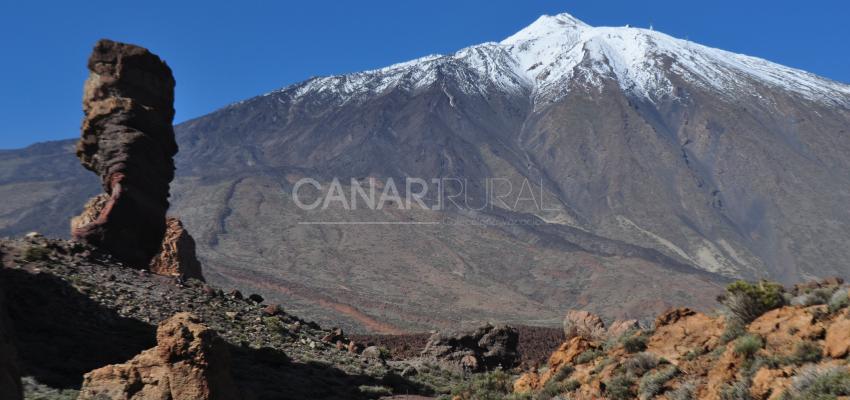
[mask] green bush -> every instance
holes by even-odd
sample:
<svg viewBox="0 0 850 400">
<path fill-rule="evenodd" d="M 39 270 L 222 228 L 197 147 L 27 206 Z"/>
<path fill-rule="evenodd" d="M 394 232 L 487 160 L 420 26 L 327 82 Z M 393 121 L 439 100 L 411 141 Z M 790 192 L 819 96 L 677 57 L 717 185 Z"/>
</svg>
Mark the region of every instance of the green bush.
<svg viewBox="0 0 850 400">
<path fill-rule="evenodd" d="M 573 379 L 565 382 L 564 382 L 562 386 L 563 386 L 564 392 L 571 392 L 577 390 L 581 385 L 579 381 Z"/>
<path fill-rule="evenodd" d="M 649 399 L 661 393 L 665 384 L 679 374 L 679 369 L 675 366 L 670 366 L 668 367 L 656 372 L 644 375 L 639 382 L 639 394 L 641 399 Z"/>
<path fill-rule="evenodd" d="M 748 382 L 738 381 L 733 383 L 724 385 L 721 389 L 720 396 L 721 400 L 751 400 L 752 398 L 749 391 L 749 386 Z"/>
<path fill-rule="evenodd" d="M 666 396 L 669 400 L 693 400 L 695 397 L 695 393 L 696 389 L 694 384 L 690 383 L 685 383 L 674 389 L 668 392 Z"/>
<path fill-rule="evenodd" d="M 748 324 L 766 312 L 773 309 L 778 308 L 786 304 L 786 300 L 783 295 L 784 291 L 784 287 L 777 283 L 765 281 L 761 281 L 757 283 L 750 283 L 739 280 L 727 286 L 725 293 L 718 299 L 726 308 L 729 314 L 729 317 L 743 324 Z"/>
<path fill-rule="evenodd" d="M 834 399 L 840 396 L 845 396 L 850 395 L 850 371 L 845 367 L 836 366 L 834 367 L 823 367 L 811 366 L 801 370 L 793 379 L 790 387 L 787 393 L 794 399 L 801 400 L 817 400 Z"/>
<path fill-rule="evenodd" d="M 29 262 L 42 261 L 47 260 L 51 251 L 43 247 L 38 247 L 34 246 L 32 247 L 28 247 L 24 252 L 23 256 L 24 260 Z"/>
<path fill-rule="evenodd" d="M 723 332 L 720 338 L 721 344 L 726 344 L 736 339 L 742 335 L 746 333 L 745 325 L 741 322 L 735 319 L 729 319 Z"/>
<path fill-rule="evenodd" d="M 263 322 L 269 331 L 275 333 L 279 335 L 284 335 L 288 332 L 283 322 L 279 317 L 274 316 L 272 317 L 264 317 Z"/>
<path fill-rule="evenodd" d="M 644 336 L 640 335 L 630 337 L 623 342 L 624 349 L 629 353 L 634 353 L 641 352 L 645 350 L 647 346 L 646 345 L 648 339 Z"/>
<path fill-rule="evenodd" d="M 806 340 L 797 343 L 789 361 L 794 364 L 801 365 L 807 363 L 814 363 L 820 361 L 822 357 L 822 350 L 819 344 L 815 342 Z"/>
<path fill-rule="evenodd" d="M 841 309 L 848 307 L 850 304 L 850 298 L 848 295 L 848 289 L 839 289 L 832 294 L 828 303 L 829 305 L 829 311 L 834 313 Z"/>
<path fill-rule="evenodd" d="M 650 353 L 644 353 L 638 353 L 623 363 L 623 368 L 627 376 L 638 377 L 642 376 L 647 372 L 655 368 L 660 364 L 656 356 Z"/>
<path fill-rule="evenodd" d="M 829 301 L 835 289 L 825 288 L 820 288 L 813 291 L 806 296 L 803 305 L 808 306 L 827 304 Z"/>
<path fill-rule="evenodd" d="M 733 350 L 735 354 L 747 358 L 752 358 L 756 353 L 759 350 L 765 345 L 761 337 L 757 335 L 748 334 L 738 338 L 735 343 Z"/>
<path fill-rule="evenodd" d="M 578 365 L 583 364 L 590 362 L 594 360 L 603 354 L 602 352 L 596 349 L 588 349 L 583 352 L 577 356 L 574 360 L 574 364 Z"/>
<path fill-rule="evenodd" d="M 608 381 L 604 382 L 605 387 L 604 391 L 607 399 L 614 400 L 623 400 L 635 398 L 632 388 L 634 381 L 624 375 L 618 375 L 613 377 Z"/>
</svg>

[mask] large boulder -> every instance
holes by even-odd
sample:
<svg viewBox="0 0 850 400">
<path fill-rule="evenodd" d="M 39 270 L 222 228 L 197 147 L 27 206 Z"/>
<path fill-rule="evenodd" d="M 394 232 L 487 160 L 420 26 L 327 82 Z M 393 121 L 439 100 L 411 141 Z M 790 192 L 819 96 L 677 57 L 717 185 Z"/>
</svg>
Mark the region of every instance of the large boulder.
<svg viewBox="0 0 850 400">
<path fill-rule="evenodd" d="M 450 369 L 473 371 L 491 370 L 497 367 L 510 368 L 516 365 L 518 358 L 517 346 L 519 337 L 516 329 L 507 325 L 495 326 L 487 324 L 469 332 L 445 333 L 435 333 L 429 338 L 420 356 L 424 359 L 435 361 Z"/>
<path fill-rule="evenodd" d="M 655 321 L 655 329 L 647 344 L 647 350 L 676 364 L 690 354 L 704 354 L 714 349 L 721 344 L 721 337 L 725 328 L 725 324 L 721 318 L 714 318 L 687 308 L 676 308 L 668 311 L 658 316 Z"/>
<path fill-rule="evenodd" d="M 12 338 L 10 328 L 10 321 L 5 312 L 5 299 L 2 291 L 0 291 L 0 399 L 17 400 L 22 399 L 22 387 L 20 371 Z"/>
<path fill-rule="evenodd" d="M 171 399 L 194 400 L 228 400 L 240 398 L 230 372 L 230 358 L 224 341 L 212 330 L 203 325 L 190 313 L 179 313 L 160 324 L 157 330 L 157 346 L 141 353 L 127 363 L 103 367 L 87 373 L 84 378 L 79 400 L 111 399 L 116 400 L 152 400 Z"/>
<path fill-rule="evenodd" d="M 605 326 L 601 318 L 596 315 L 586 311 L 580 310 L 569 310 L 565 316 L 563 323 L 564 332 L 566 340 L 576 337 L 581 337 L 590 340 L 598 340 L 604 338 L 606 334 Z"/>
<path fill-rule="evenodd" d="M 84 86 L 83 107 L 85 114 L 77 147 L 77 154 L 83 166 L 99 175 L 105 193 L 90 201 L 84 214 L 73 222 L 72 233 L 74 239 L 102 248 L 133 267 L 147 268 L 151 260 L 160 250 L 166 229 L 166 212 L 168 208 L 169 185 L 174 175 L 174 156 L 177 150 L 172 123 L 174 112 L 173 104 L 175 82 L 170 69 L 160 58 L 141 47 L 102 39 L 96 44 L 88 62 L 89 76 Z"/>
<path fill-rule="evenodd" d="M 150 265 L 150 271 L 160 275 L 173 276 L 179 276 L 185 278 L 194 278 L 204 281 L 200 262 L 197 258 L 195 250 L 195 241 L 185 228 L 180 220 L 174 217 L 168 217 L 166 233 L 162 242 L 160 253 L 153 259 Z"/>
</svg>

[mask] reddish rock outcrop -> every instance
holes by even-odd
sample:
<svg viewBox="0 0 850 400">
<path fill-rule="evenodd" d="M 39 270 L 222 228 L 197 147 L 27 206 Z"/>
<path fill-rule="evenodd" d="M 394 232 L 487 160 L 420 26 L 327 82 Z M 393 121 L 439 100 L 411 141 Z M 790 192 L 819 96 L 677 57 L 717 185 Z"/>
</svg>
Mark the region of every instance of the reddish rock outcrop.
<svg viewBox="0 0 850 400">
<path fill-rule="evenodd" d="M 718 346 L 725 326 L 721 318 L 713 318 L 686 308 L 679 308 L 668 311 L 657 317 L 655 322 L 656 330 L 647 344 L 647 350 L 668 360 L 676 365 L 679 359 L 689 354 L 705 354 Z"/>
<path fill-rule="evenodd" d="M 240 398 L 230 373 L 230 359 L 224 341 L 219 338 L 214 331 L 201 324 L 195 317 L 188 313 L 179 313 L 160 324 L 157 330 L 157 346 L 143 352 L 125 364 L 111 365 L 92 371 L 85 375 L 79 399 L 84 400 L 102 399 L 141 400 L 181 399 L 186 400 L 228 400 Z"/>
<path fill-rule="evenodd" d="M 605 336 L 606 332 L 603 321 L 596 315 L 586 311 L 578 310 L 569 310 L 565 316 L 563 323 L 565 338 L 568 340 L 574 337 L 579 336 L 589 340 L 596 340 Z"/>
<path fill-rule="evenodd" d="M 86 212 L 73 223 L 72 236 L 77 240 L 102 248 L 133 267 L 147 268 L 152 258 L 159 252 L 166 229 L 165 215 L 168 208 L 169 185 L 174 175 L 174 156 L 177 151 L 172 125 L 175 82 L 170 69 L 160 58 L 141 47 L 102 39 L 96 44 L 88 62 L 90 74 L 84 86 L 83 107 L 85 116 L 82 126 L 81 138 L 77 144 L 77 155 L 84 167 L 99 175 L 106 195 L 89 202 Z"/>
<path fill-rule="evenodd" d="M 850 319 L 842 318 L 833 323 L 826 331 L 825 344 L 825 351 L 827 356 L 835 358 L 839 358 L 846 357 L 850 352 Z"/>
<path fill-rule="evenodd" d="M 184 278 L 195 278 L 203 281 L 202 267 L 196 256 L 195 247 L 195 241 L 184 227 L 182 223 L 179 219 L 172 217 L 167 217 L 167 229 L 163 239 L 160 252 L 150 263 L 150 268 L 151 272 L 162 275 L 171 276 L 180 276 Z"/>
</svg>

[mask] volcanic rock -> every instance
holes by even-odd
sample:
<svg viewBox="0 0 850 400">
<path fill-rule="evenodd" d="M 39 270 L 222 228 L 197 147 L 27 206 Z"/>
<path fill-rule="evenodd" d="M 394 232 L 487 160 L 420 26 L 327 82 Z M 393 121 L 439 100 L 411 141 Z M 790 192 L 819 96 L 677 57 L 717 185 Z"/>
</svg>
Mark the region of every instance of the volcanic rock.
<svg viewBox="0 0 850 400">
<path fill-rule="evenodd" d="M 168 276 L 178 276 L 184 278 L 195 278 L 203 281 L 202 267 L 195 253 L 195 241 L 184 227 L 182 223 L 178 218 L 168 217 L 166 221 L 167 229 L 161 245 L 161 249 L 158 255 L 154 258 L 150 264 L 150 270 L 155 273 Z"/>
<path fill-rule="evenodd" d="M 607 334 L 608 338 L 616 339 L 629 332 L 639 330 L 640 326 L 637 320 L 633 319 L 627 320 L 620 320 L 614 321 L 608 329 Z"/>
<path fill-rule="evenodd" d="M 175 82 L 170 69 L 160 58 L 141 47 L 102 39 L 96 44 L 88 62 L 90 74 L 84 86 L 83 105 L 85 115 L 76 152 L 84 167 L 99 175 L 104 193 L 89 202 L 83 214 L 73 222 L 72 235 L 74 239 L 102 248 L 133 267 L 146 268 L 154 256 L 159 252 L 166 229 L 166 212 L 168 208 L 169 185 L 174 175 L 174 156 L 177 151 L 172 125 Z"/>
<path fill-rule="evenodd" d="M 515 328 L 508 326 L 495 326 L 487 324 L 471 332 L 462 332 L 450 334 L 436 333 L 429 338 L 420 356 L 425 359 L 436 361 L 448 369 L 477 371 L 488 370 L 501 366 L 503 368 L 510 368 L 514 366 L 518 359 L 517 347 L 518 343 L 518 334 Z"/>
<path fill-rule="evenodd" d="M 850 320 L 844 318 L 835 322 L 827 329 L 825 339 L 825 351 L 827 356 L 835 358 L 841 358 L 847 356 L 850 351 Z"/>
<path fill-rule="evenodd" d="M 181 399 L 228 400 L 240 398 L 230 373 L 230 357 L 224 343 L 214 331 L 199 323 L 199 319 L 188 313 L 178 313 L 159 325 L 157 332 L 157 346 L 143 352 L 125 364 L 109 365 L 85 374 L 79 400 L 109 399 L 140 400 Z"/>
<path fill-rule="evenodd" d="M 583 337 L 589 340 L 596 340 L 605 336 L 605 327 L 603 321 L 596 315 L 586 311 L 580 310 L 569 310 L 565 316 L 563 323 L 564 333 L 567 340 L 577 336 Z"/>
<path fill-rule="evenodd" d="M 713 318 L 686 308 L 678 308 L 669 311 L 657 317 L 655 321 L 656 330 L 647 344 L 647 350 L 668 360 L 676 365 L 678 360 L 690 353 L 704 354 L 720 345 L 720 340 L 725 324 L 718 318 Z"/>
</svg>

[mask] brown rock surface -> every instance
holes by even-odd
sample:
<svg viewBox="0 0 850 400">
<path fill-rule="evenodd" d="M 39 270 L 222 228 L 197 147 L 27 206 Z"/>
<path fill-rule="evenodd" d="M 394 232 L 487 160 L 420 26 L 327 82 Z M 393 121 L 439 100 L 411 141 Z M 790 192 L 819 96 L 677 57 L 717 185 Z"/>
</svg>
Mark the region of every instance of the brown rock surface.
<svg viewBox="0 0 850 400">
<path fill-rule="evenodd" d="M 627 320 L 620 320 L 614 321 L 608 329 L 607 334 L 608 338 L 617 338 L 630 331 L 634 331 L 640 329 L 638 321 L 634 319 Z"/>
<path fill-rule="evenodd" d="M 214 331 L 199 323 L 195 317 L 188 313 L 179 313 L 160 324 L 157 330 L 157 346 L 143 352 L 125 364 L 111 365 L 92 371 L 85 375 L 79 400 L 108 398 L 113 399 L 140 400 L 183 399 L 187 400 L 200 399 L 215 399 L 228 400 L 240 398 L 230 374 L 229 355 L 224 343 Z"/>
<path fill-rule="evenodd" d="M 168 208 L 169 186 L 174 174 L 173 156 L 178 152 L 172 127 L 174 80 L 169 67 L 155 55 L 140 47 L 102 39 L 96 44 L 88 62 L 90 74 L 85 84 L 83 99 L 84 118 L 81 137 L 77 145 L 77 155 L 84 167 L 98 174 L 108 199 L 100 198 L 89 202 L 86 212 L 75 221 L 72 236 L 77 240 L 102 248 L 134 267 L 145 268 L 160 249 L 166 228 L 165 215 Z"/>
<path fill-rule="evenodd" d="M 605 336 L 605 327 L 603 322 L 600 317 L 587 311 L 579 310 L 569 310 L 565 316 L 563 321 L 564 333 L 567 340 L 577 336 L 583 337 L 589 340 L 593 340 L 601 338 Z"/>
<path fill-rule="evenodd" d="M 725 325 L 720 318 L 715 318 L 684 308 L 679 308 L 667 312 L 658 317 L 655 322 L 656 330 L 647 343 L 647 350 L 667 359 L 675 364 L 681 358 L 689 353 L 703 354 L 717 347 Z"/>
<path fill-rule="evenodd" d="M 200 262 L 197 258 L 195 250 L 195 241 L 185 228 L 180 220 L 174 217 L 168 217 L 166 221 L 167 229 L 164 236 L 159 254 L 150 262 L 150 271 L 160 275 L 173 276 L 180 276 L 186 278 L 195 278 L 203 281 L 204 279 Z"/>
<path fill-rule="evenodd" d="M 830 325 L 826 332 L 824 349 L 827 356 L 835 358 L 839 358 L 847 356 L 850 351 L 850 319 L 843 318 Z"/>
<path fill-rule="evenodd" d="M 796 306 L 787 306 L 769 311 L 755 320 L 749 325 L 748 332 L 759 335 L 764 338 L 766 349 L 779 355 L 788 355 L 793 351 L 795 344 L 803 340 L 815 340 L 823 337 L 825 331 L 822 323 L 817 322 L 815 314 L 821 310 L 825 310 L 825 306 L 816 306 L 804 308 Z"/>
<path fill-rule="evenodd" d="M 761 368 L 755 374 L 752 379 L 750 393 L 753 398 L 759 400 L 770 400 L 782 398 L 782 394 L 785 389 L 790 383 L 789 373 L 782 369 Z"/>
</svg>

